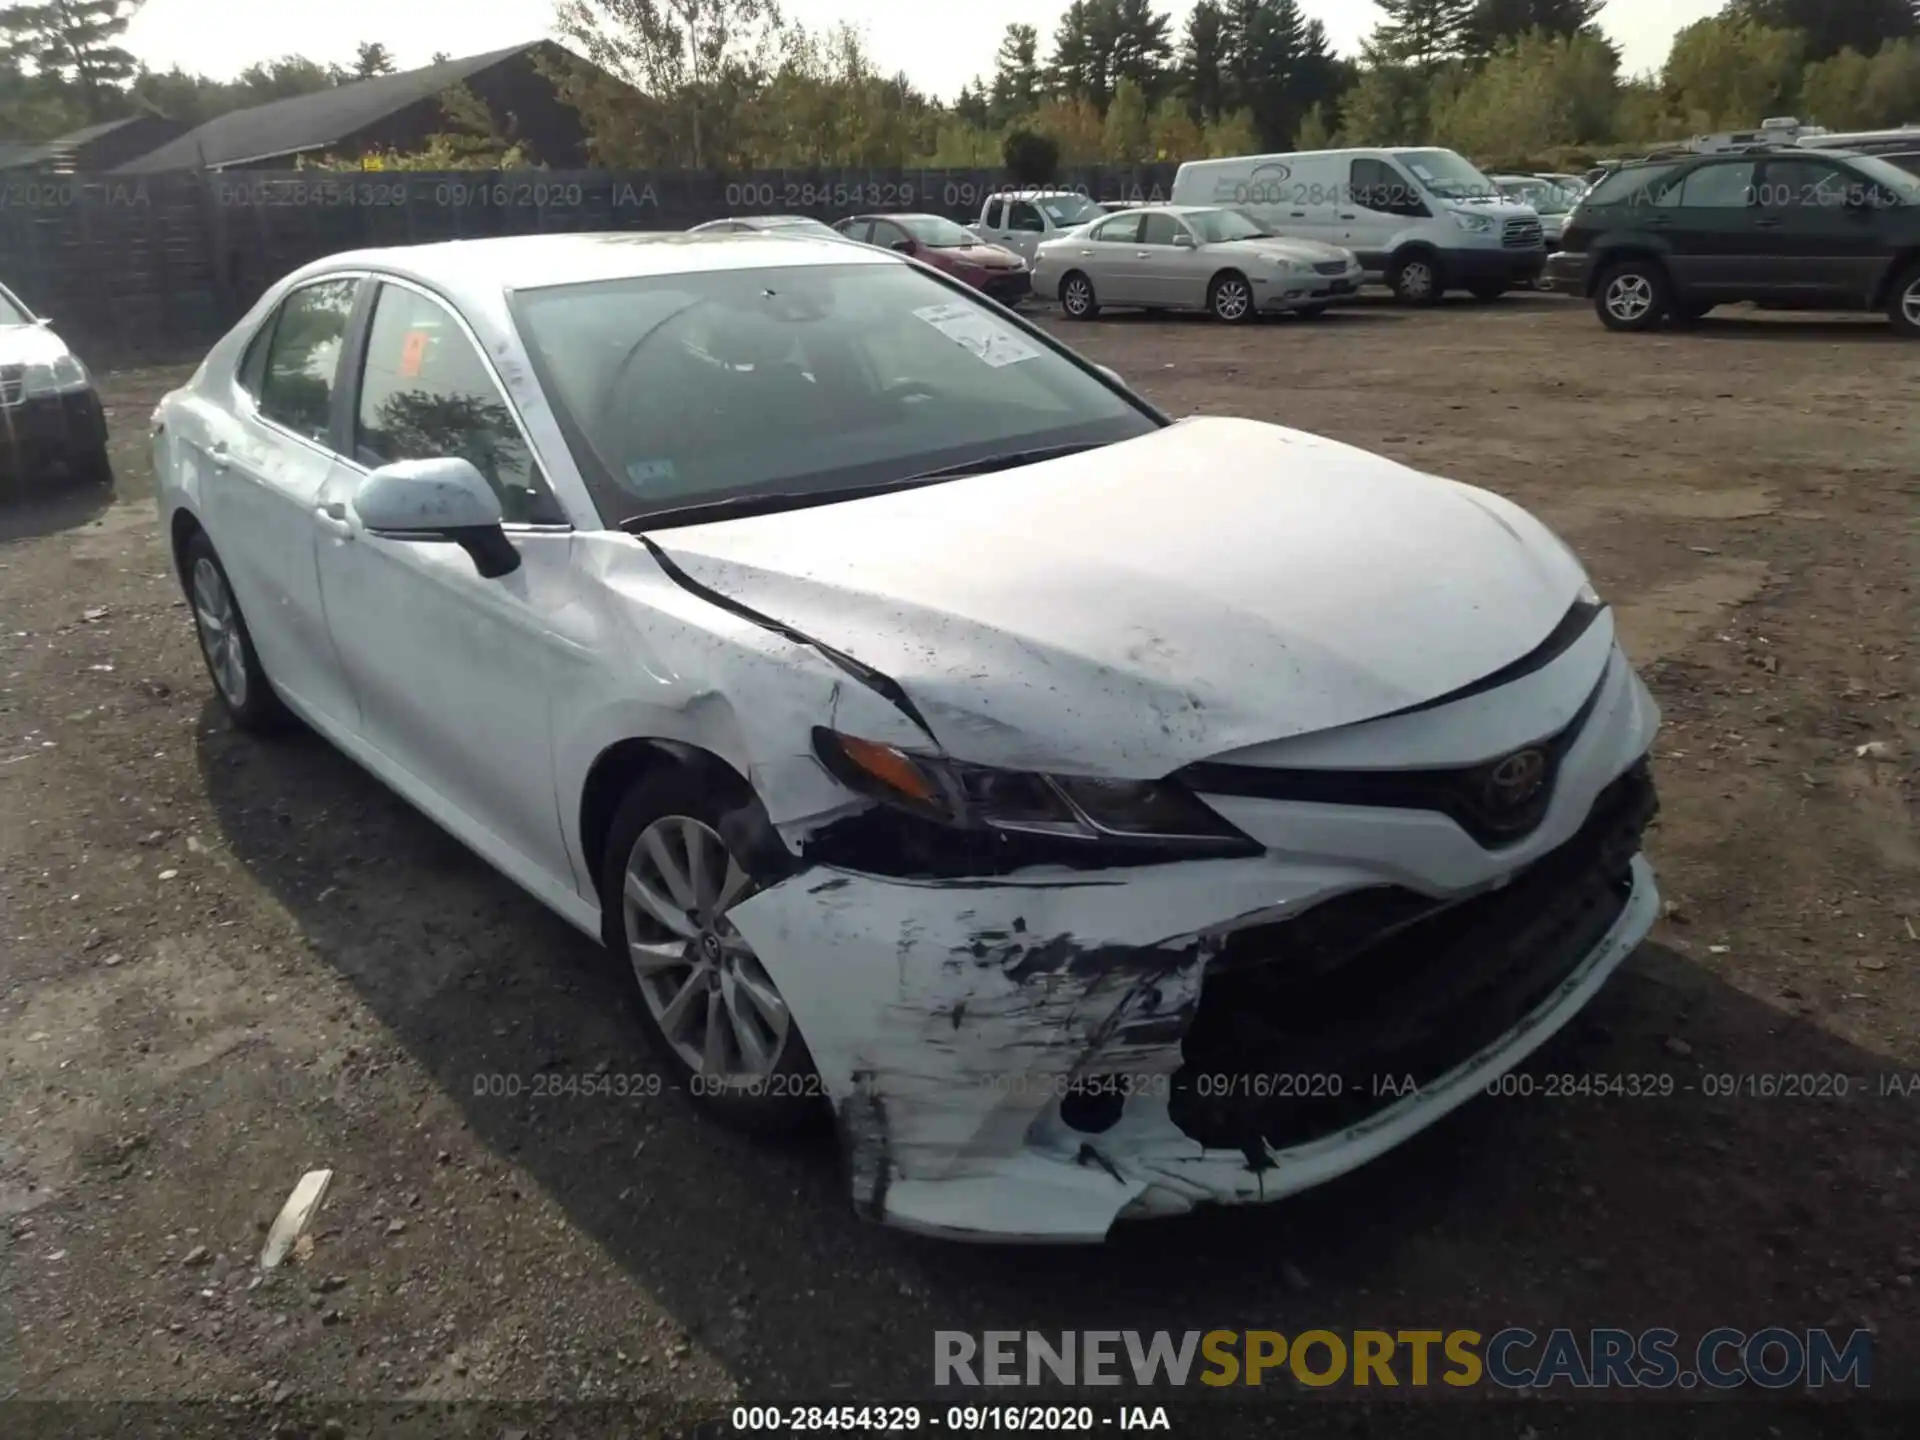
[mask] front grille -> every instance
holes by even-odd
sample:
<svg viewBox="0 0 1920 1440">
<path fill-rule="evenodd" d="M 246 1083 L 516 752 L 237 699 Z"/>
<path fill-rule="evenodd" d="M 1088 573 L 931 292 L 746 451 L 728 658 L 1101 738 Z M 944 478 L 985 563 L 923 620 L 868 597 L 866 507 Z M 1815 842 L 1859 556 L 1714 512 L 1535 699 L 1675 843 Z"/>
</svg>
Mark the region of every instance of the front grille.
<svg viewBox="0 0 1920 1440">
<path fill-rule="evenodd" d="M 1172 1079 L 1171 1116 L 1185 1134 L 1206 1146 L 1243 1149 L 1252 1156 L 1335 1132 L 1393 1104 L 1408 1081 L 1429 1084 L 1513 1029 L 1587 957 L 1623 911 L 1631 884 L 1628 866 L 1659 803 L 1645 760 L 1604 789 L 1577 835 L 1496 890 L 1450 905 L 1401 887 L 1375 887 L 1338 897 L 1296 918 L 1236 933 L 1209 965 L 1194 1018 L 1183 1041 L 1183 1066 Z"/>
<path fill-rule="evenodd" d="M 20 365 L 0 366 L 0 406 L 10 407 L 18 404 L 24 398 L 24 377 L 25 367 Z"/>
<path fill-rule="evenodd" d="M 1503 238 L 1505 248 L 1525 249 L 1542 247 L 1544 232 L 1540 220 L 1515 220 L 1506 221 Z"/>
<path fill-rule="evenodd" d="M 1316 274 L 1324 276 L 1344 276 L 1348 270 L 1347 262 L 1337 260 L 1333 261 L 1316 262 L 1313 267 Z"/>
</svg>

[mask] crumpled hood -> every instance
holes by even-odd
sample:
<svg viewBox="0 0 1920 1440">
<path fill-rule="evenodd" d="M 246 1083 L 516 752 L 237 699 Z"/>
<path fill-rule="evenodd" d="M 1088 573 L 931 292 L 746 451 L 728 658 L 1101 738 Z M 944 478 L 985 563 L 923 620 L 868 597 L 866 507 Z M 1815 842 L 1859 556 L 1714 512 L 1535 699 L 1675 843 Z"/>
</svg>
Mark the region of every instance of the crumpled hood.
<svg viewBox="0 0 1920 1440">
<path fill-rule="evenodd" d="M 68 353 L 67 345 L 47 327 L 28 325 L 0 325 L 0 364 L 16 365 L 25 364 L 46 364 Z"/>
<path fill-rule="evenodd" d="M 990 269 L 1014 268 L 1024 264 L 1022 257 L 1003 247 L 992 244 L 980 244 L 962 247 L 947 247 L 939 249 L 933 253 L 961 264 Z"/>
<path fill-rule="evenodd" d="M 1544 527 L 1506 500 L 1316 436 L 1248 420 L 1204 417 L 1082 455 L 869 499 L 659 532 L 650 538 L 694 581 L 853 656 L 898 681 L 950 754 L 984 763 L 1145 778 L 1217 753 L 1376 717 L 1470 684 L 1526 654 L 1550 634 L 1585 583 L 1579 563 Z"/>
</svg>

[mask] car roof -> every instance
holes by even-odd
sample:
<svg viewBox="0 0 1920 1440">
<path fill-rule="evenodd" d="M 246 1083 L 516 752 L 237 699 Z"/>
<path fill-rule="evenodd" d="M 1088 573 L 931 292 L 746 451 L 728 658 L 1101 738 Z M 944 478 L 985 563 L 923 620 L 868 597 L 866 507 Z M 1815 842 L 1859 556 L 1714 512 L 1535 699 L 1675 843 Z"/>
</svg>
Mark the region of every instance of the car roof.
<svg viewBox="0 0 1920 1440">
<path fill-rule="evenodd" d="M 865 251 L 837 239 L 768 235 L 758 232 L 675 232 L 598 232 L 517 236 L 459 240 L 347 251 L 302 268 L 302 277 L 333 270 L 378 269 L 454 294 L 496 296 L 506 290 L 527 290 L 573 283 L 667 275 L 802 265 L 905 264 L 885 251 Z"/>
</svg>

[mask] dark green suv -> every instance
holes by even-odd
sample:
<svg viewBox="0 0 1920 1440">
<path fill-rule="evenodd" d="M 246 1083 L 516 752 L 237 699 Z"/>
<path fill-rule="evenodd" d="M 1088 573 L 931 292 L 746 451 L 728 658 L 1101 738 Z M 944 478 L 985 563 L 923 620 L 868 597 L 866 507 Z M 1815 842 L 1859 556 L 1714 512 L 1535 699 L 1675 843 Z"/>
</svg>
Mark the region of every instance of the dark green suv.
<svg viewBox="0 0 1920 1440">
<path fill-rule="evenodd" d="M 1566 224 L 1559 252 L 1549 257 L 1545 281 L 1554 291 L 1592 298 L 1601 323 L 1616 331 L 1645 331 L 1668 319 L 1689 323 L 1721 304 L 1750 301 L 1772 308 L 1884 311 L 1901 333 L 1920 338 L 1920 178 L 1878 156 L 1785 147 L 1651 159 L 1620 166 L 1586 195 Z"/>
</svg>

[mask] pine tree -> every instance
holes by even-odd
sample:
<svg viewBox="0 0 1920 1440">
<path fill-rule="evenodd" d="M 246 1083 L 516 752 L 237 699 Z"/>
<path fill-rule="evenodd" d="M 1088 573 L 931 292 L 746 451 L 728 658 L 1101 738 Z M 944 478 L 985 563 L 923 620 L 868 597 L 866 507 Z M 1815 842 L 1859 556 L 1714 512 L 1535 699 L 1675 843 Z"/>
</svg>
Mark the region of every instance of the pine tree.
<svg viewBox="0 0 1920 1440">
<path fill-rule="evenodd" d="M 358 44 L 352 71 L 355 78 L 363 79 L 395 73 L 395 66 L 389 51 L 381 42 L 369 41 Z"/>
<path fill-rule="evenodd" d="M 1038 41 L 1036 28 L 1030 25 L 1016 23 L 1008 25 L 996 56 L 990 94 L 993 113 L 1003 121 L 1032 112 L 1041 99 L 1042 77 L 1037 55 Z"/>
<path fill-rule="evenodd" d="M 118 43 L 138 8 L 141 0 L 42 0 L 38 3 L 17 3 L 0 12 L 0 61 L 17 71 L 22 67 L 77 91 L 81 106 L 91 121 L 105 119 L 123 101 L 124 88 L 140 68 L 131 54 Z"/>
<path fill-rule="evenodd" d="M 1179 61 L 1180 85 L 1190 113 L 1196 121 L 1210 125 L 1227 111 L 1230 84 L 1228 51 L 1225 15 L 1215 0 L 1199 0 L 1190 13 L 1182 42 Z"/>
<path fill-rule="evenodd" d="M 1797 30 L 1806 37 L 1806 58 L 1811 61 L 1825 60 L 1846 47 L 1869 57 L 1887 42 L 1920 34 L 1920 7 L 1911 0 L 1731 0 L 1723 13 L 1731 17 L 1746 18 L 1773 29 Z"/>
<path fill-rule="evenodd" d="M 1475 0 L 1374 0 L 1387 18 L 1377 26 L 1370 40 L 1373 51 L 1382 58 L 1425 69 L 1463 52 Z"/>
</svg>

